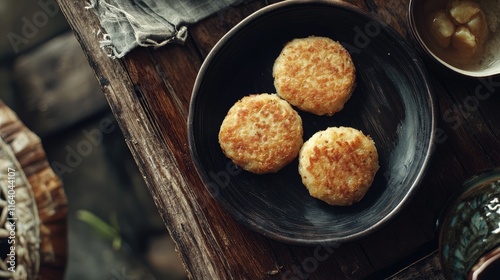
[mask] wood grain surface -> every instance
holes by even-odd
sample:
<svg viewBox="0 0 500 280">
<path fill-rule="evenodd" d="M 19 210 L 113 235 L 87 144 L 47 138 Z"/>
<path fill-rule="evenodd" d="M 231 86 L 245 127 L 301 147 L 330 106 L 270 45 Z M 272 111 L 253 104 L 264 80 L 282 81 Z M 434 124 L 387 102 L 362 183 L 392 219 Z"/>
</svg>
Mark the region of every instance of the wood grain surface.
<svg viewBox="0 0 500 280">
<path fill-rule="evenodd" d="M 190 278 L 199 279 L 356 279 L 367 278 L 387 269 L 397 271 L 401 260 L 409 257 L 436 240 L 435 220 L 449 195 L 468 177 L 500 164 L 500 115 L 497 108 L 500 101 L 500 78 L 469 79 L 446 72 L 427 61 L 434 87 L 439 109 L 435 151 L 432 162 L 419 192 L 406 209 L 388 225 L 377 232 L 359 241 L 344 244 L 337 248 L 291 246 L 268 239 L 240 225 L 211 198 L 194 169 L 187 143 L 187 119 L 189 102 L 196 75 L 205 57 L 216 42 L 232 27 L 252 12 L 275 1 L 252 1 L 228 8 L 190 27 L 190 35 L 185 45 L 168 45 L 159 49 L 137 48 L 122 59 L 110 59 L 99 47 L 99 23 L 94 13 L 84 8 L 85 1 L 57 0 L 82 47 L 106 97 L 166 226 L 173 238 Z M 367 0 L 363 1 L 347 1 L 368 11 L 394 27 L 411 42 L 407 20 L 408 0 Z"/>
</svg>

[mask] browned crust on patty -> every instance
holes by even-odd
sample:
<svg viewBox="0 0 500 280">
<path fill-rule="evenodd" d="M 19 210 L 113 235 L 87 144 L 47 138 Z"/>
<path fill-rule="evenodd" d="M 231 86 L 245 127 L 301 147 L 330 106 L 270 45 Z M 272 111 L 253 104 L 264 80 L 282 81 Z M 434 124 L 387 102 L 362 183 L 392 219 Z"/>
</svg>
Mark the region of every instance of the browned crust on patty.
<svg viewBox="0 0 500 280">
<path fill-rule="evenodd" d="M 276 172 L 296 158 L 303 143 L 302 134 L 303 136 L 302 120 L 296 111 L 285 101 L 274 94 L 255 94 L 243 98 L 231 107 L 221 125 L 219 133 L 219 142 L 224 154 L 237 165 L 248 171 L 258 174 Z"/>
<path fill-rule="evenodd" d="M 339 43 L 329 38 L 311 36 L 306 38 L 297 38 L 287 43 L 274 63 L 273 70 L 274 84 L 278 94 L 293 105 L 302 110 L 318 115 L 331 115 L 343 109 L 344 105 L 351 96 L 356 84 L 355 67 L 348 51 Z"/>
<path fill-rule="evenodd" d="M 362 199 L 372 183 L 375 175 L 379 168 L 378 157 L 378 152 L 372 139 L 356 129 L 347 127 L 331 127 L 323 131 L 318 132 L 305 142 L 299 154 L 299 171 L 304 185 L 308 188 L 310 195 L 326 202 L 332 205 L 349 205 Z"/>
</svg>

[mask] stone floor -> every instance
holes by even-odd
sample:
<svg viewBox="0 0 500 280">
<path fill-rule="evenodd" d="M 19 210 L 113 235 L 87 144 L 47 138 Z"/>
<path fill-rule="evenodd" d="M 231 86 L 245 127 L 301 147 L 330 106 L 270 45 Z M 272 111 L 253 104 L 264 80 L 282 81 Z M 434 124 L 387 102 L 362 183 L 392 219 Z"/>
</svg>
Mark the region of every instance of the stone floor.
<svg viewBox="0 0 500 280">
<path fill-rule="evenodd" d="M 53 0 L 1 0 L 0 5 L 0 36 L 5 39 L 0 41 L 0 99 L 15 111 L 27 126 L 41 137 L 49 162 L 62 180 L 69 204 L 68 223 L 69 250 L 68 265 L 65 279 L 185 279 L 186 276 L 173 244 L 157 211 L 114 118 L 76 40 Z"/>
</svg>

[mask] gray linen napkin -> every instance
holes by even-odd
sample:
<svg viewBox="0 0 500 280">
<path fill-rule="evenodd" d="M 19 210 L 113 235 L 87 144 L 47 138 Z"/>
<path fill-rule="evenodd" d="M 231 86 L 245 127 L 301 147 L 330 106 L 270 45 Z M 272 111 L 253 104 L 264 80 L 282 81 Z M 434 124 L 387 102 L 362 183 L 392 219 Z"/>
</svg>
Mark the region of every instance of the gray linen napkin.
<svg viewBox="0 0 500 280">
<path fill-rule="evenodd" d="M 98 17 L 101 25 L 104 29 L 103 35 L 103 39 L 100 43 L 101 47 L 107 51 L 109 56 L 115 58 L 121 58 L 132 49 L 138 46 L 151 46 L 158 47 L 172 42 L 183 43 L 187 36 L 187 26 L 196 22 L 230 5 L 237 4 L 244 1 L 240 0 L 90 0 L 89 5 L 85 8 L 94 10 Z"/>
</svg>

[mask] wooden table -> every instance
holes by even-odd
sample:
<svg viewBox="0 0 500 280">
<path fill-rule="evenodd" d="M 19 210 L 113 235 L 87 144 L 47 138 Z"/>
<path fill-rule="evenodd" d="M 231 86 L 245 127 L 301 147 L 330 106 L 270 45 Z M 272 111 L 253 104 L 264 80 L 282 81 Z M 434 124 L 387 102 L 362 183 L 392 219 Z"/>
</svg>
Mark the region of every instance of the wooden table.
<svg viewBox="0 0 500 280">
<path fill-rule="evenodd" d="M 169 45 L 158 49 L 140 48 L 134 50 L 122 59 L 110 60 L 100 48 L 96 32 L 100 27 L 95 14 L 84 8 L 85 1 L 57 0 L 88 58 L 106 97 L 166 226 L 174 240 L 190 278 L 197 279 L 317 279 L 353 279 L 370 278 L 379 279 L 399 270 L 418 258 L 437 249 L 435 221 L 448 196 L 467 178 L 484 170 L 500 165 L 500 114 L 498 108 L 500 101 L 500 76 L 480 80 L 465 78 L 430 67 L 429 71 L 433 82 L 439 111 L 435 154 L 418 194 L 398 217 L 382 229 L 363 239 L 333 248 L 303 247 L 284 244 L 266 238 L 240 225 L 220 207 L 205 189 L 193 166 L 188 147 L 186 123 L 190 98 L 196 75 L 205 57 L 221 36 L 242 19 L 258 9 L 275 1 L 253 1 L 229 8 L 190 27 L 190 35 L 185 46 Z M 354 4 L 384 19 L 406 37 L 410 38 L 407 16 L 408 0 L 349 0 Z"/>
</svg>

